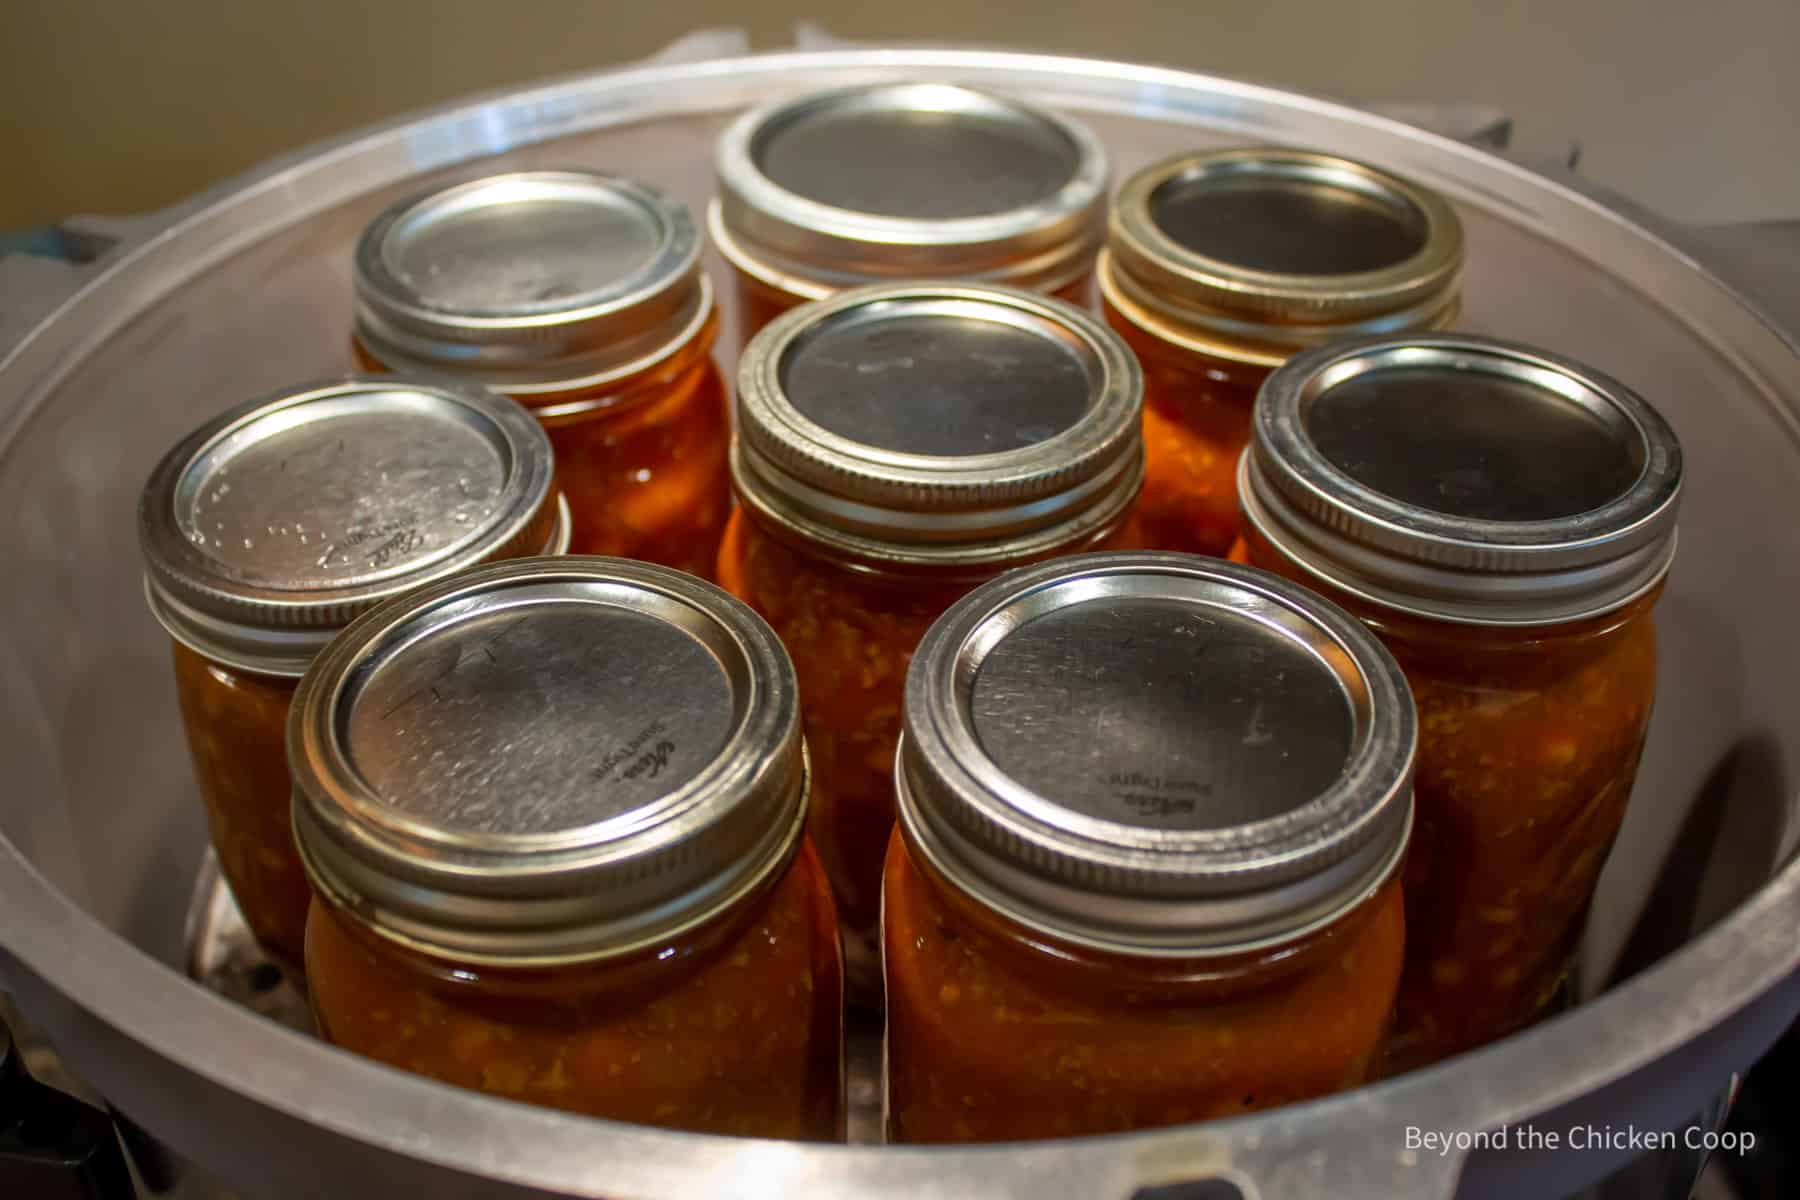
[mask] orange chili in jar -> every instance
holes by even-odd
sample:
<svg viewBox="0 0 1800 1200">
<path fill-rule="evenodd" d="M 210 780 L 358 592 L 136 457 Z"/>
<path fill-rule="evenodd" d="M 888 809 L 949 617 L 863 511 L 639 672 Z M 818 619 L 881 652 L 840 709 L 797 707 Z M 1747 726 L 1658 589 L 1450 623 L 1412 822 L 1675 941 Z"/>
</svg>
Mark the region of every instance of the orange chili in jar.
<svg viewBox="0 0 1800 1200">
<path fill-rule="evenodd" d="M 1314 586 L 1358 615 L 1396 655 L 1411 683 L 1419 713 L 1418 822 L 1406 875 L 1409 945 L 1388 1070 L 1408 1069 L 1491 1042 L 1545 1015 L 1569 973 L 1596 884 L 1626 811 L 1655 693 L 1655 643 L 1651 612 L 1674 553 L 1682 455 L 1673 431 L 1653 409 L 1617 381 L 1562 357 L 1493 339 L 1440 335 L 1390 338 L 1311 352 L 1273 374 L 1257 403 L 1255 440 L 1239 471 L 1249 560 Z"/>
<path fill-rule="evenodd" d="M 926 283 L 861 289 L 788 313 L 757 336 L 739 362 L 739 432 L 731 469 L 740 502 L 721 551 L 719 581 L 771 621 L 794 659 L 815 773 L 811 831 L 836 892 L 856 999 L 877 1001 L 875 938 L 882 861 L 893 819 L 892 763 L 907 664 L 919 637 L 944 608 L 969 588 L 1013 565 L 1132 540 L 1131 509 L 1141 475 L 1139 374 L 1127 351 L 1103 325 L 1068 304 L 1012 289 Z"/>
<path fill-rule="evenodd" d="M 1235 475 L 1238 456 L 1249 439 L 1252 404 L 1262 381 L 1289 355 L 1307 347 L 1378 332 L 1443 328 L 1457 316 L 1463 238 L 1456 212 L 1439 196 L 1415 184 L 1356 161 L 1299 150 L 1252 148 L 1176 156 L 1143 169 L 1122 186 L 1109 219 L 1107 244 L 1097 268 L 1103 311 L 1140 359 L 1146 378 L 1145 440 L 1146 477 L 1141 510 L 1149 546 L 1223 556 L 1238 533 Z"/>
<path fill-rule="evenodd" d="M 642 182 L 618 176 L 565 170 L 508 173 L 432 189 L 392 205 L 364 230 L 355 251 L 356 322 L 353 343 L 360 362 L 372 369 L 427 369 L 486 386 L 524 403 L 546 427 L 555 450 L 559 480 L 573 514 L 572 552 L 641 558 L 707 576 L 730 505 L 726 458 L 729 434 L 724 381 L 711 355 L 719 324 L 710 283 L 700 267 L 700 238 L 685 205 Z"/>
<path fill-rule="evenodd" d="M 843 1137 L 842 967 L 829 887 L 803 832 L 808 777 L 793 672 L 772 630 L 737 600 L 683 572 L 611 558 L 526 559 L 475 571 L 384 605 L 344 631 L 301 682 L 289 728 L 296 840 L 316 893 L 306 936 L 310 998 L 322 1035 L 343 1048 L 454 1085 L 588 1115 L 702 1132 L 830 1141 Z"/>
<path fill-rule="evenodd" d="M 890 1136 L 908 1142 L 1001 1141 L 1104 1133 L 1217 1118 L 1327 1094 L 1363 1082 L 1378 1059 L 1401 969 L 1405 922 L 1398 878 L 1410 824 L 1415 721 L 1405 681 L 1393 659 L 1350 615 L 1296 585 L 1256 569 L 1178 554 L 1113 553 L 1082 556 L 1011 573 L 961 599 L 928 633 L 909 671 L 899 765 L 899 825 L 887 860 L 883 914 Z"/>
<path fill-rule="evenodd" d="M 708 212 L 711 240 L 732 267 L 743 343 L 783 311 L 850 287 L 885 281 L 959 278 L 1016 286 L 1085 304 L 1094 255 L 1101 239 L 1108 178 L 1105 150 L 1090 130 L 1062 116 L 987 92 L 939 82 L 861 86 L 781 100 L 743 115 L 720 139 L 716 162 L 718 193 Z"/>
<path fill-rule="evenodd" d="M 519 405 L 480 389 L 396 376 L 298 386 L 233 408 L 187 436 L 162 458 L 139 501 L 139 529 L 150 609 L 172 637 L 176 688 L 200 794 L 221 871 L 251 931 L 272 958 L 298 979 L 309 890 L 293 848 L 284 739 L 288 710 L 297 681 L 317 652 L 352 616 L 390 596 L 488 559 L 560 551 L 568 542 L 567 513 L 554 491 L 552 451 L 542 431 Z"/>
</svg>

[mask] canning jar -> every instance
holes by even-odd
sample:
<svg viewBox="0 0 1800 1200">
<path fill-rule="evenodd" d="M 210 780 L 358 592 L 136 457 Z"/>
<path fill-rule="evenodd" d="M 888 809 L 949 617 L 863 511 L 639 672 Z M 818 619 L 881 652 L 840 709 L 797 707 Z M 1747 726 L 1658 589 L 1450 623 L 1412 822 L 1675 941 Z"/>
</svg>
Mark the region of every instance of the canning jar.
<svg viewBox="0 0 1800 1200">
<path fill-rule="evenodd" d="M 1437 335 L 1388 338 L 1311 352 L 1276 371 L 1258 399 L 1253 443 L 1239 468 L 1248 557 L 1341 601 L 1383 639 L 1408 675 L 1419 710 L 1418 823 L 1406 876 L 1410 944 L 1388 1068 L 1406 1069 L 1481 1045 L 1523 1027 L 1547 1011 L 1569 971 L 1598 877 L 1624 817 L 1656 688 L 1652 609 L 1674 553 L 1682 452 L 1668 423 L 1621 383 L 1565 358 L 1493 339 Z"/>
<path fill-rule="evenodd" d="M 1459 220 L 1445 200 L 1416 184 L 1352 160 L 1298 150 L 1247 148 L 1178 156 L 1145 168 L 1125 182 L 1114 204 L 1097 274 L 1104 312 L 1141 360 L 1146 380 L 1145 436 L 1146 478 L 1140 509 L 1149 546 L 1223 556 L 1238 532 L 1235 474 L 1238 457 L 1249 437 L 1252 403 L 1268 372 L 1297 350 L 1363 334 L 1446 327 L 1457 316 L 1463 240 Z"/>
<path fill-rule="evenodd" d="M 1362 1082 L 1379 1054 L 1400 973 L 1405 929 L 1399 877 L 1411 816 L 1410 784 L 1416 728 L 1405 680 L 1390 655 L 1347 613 L 1290 582 L 1253 568 L 1185 555 L 1110 552 L 1014 571 L 963 598 L 929 631 L 910 669 L 898 766 L 899 823 L 886 865 L 884 917 L 890 1136 L 908 1142 L 1000 1141 L 1103 1133 L 1229 1116 L 1329 1093 Z"/>
<path fill-rule="evenodd" d="M 573 515 L 572 553 L 629 556 L 708 575 L 731 502 L 725 462 L 729 435 L 724 382 L 711 353 L 719 325 L 711 285 L 700 267 L 700 239 L 686 206 L 639 180 L 565 169 L 500 174 L 430 190 L 395 203 L 364 230 L 355 249 L 355 350 L 364 367 L 427 370 L 488 386 L 521 402 L 545 425 L 555 450 L 558 478 Z"/>
<path fill-rule="evenodd" d="M 568 542 L 567 513 L 554 493 L 552 452 L 544 433 L 519 405 L 481 389 L 393 376 L 298 386 L 235 407 L 188 435 L 165 455 L 150 477 L 139 504 L 139 526 L 150 609 L 172 638 L 176 691 L 220 869 L 251 931 L 270 956 L 298 979 L 309 890 L 292 844 L 284 738 L 288 709 L 297 681 L 317 652 L 352 616 L 390 596 L 488 559 L 560 551 Z"/>
<path fill-rule="evenodd" d="M 382 606 L 346 630 L 302 681 L 289 727 L 296 839 L 316 893 L 306 939 L 310 996 L 321 1033 L 338 1046 L 453 1085 L 593 1116 L 705 1132 L 816 1140 L 842 1137 L 841 964 L 829 888 L 803 834 L 807 772 L 792 669 L 772 631 L 737 600 L 687 574 L 627 560 L 576 557 L 527 560 L 481 569 Z"/>
<path fill-rule="evenodd" d="M 1084 303 L 1095 253 L 1102 238 L 1108 171 L 1104 148 L 1088 129 L 1057 114 L 988 92 L 942 83 L 905 83 L 855 87 L 777 101 L 740 117 L 721 138 L 715 158 L 718 192 L 707 213 L 710 236 L 733 270 L 743 342 L 782 311 L 848 287 L 909 279 L 959 278 L 1016 286 Z"/>
<path fill-rule="evenodd" d="M 772 623 L 794 659 L 815 775 L 810 826 L 836 893 L 857 1000 L 878 998 L 875 941 L 881 865 L 893 819 L 893 761 L 906 667 L 919 638 L 943 609 L 974 584 L 1024 562 L 1132 540 L 1131 507 L 1141 479 L 1141 378 L 1125 347 L 1098 321 L 1067 304 L 1018 290 L 972 285 L 922 283 L 862 288 L 784 315 L 758 335 L 740 359 L 733 478 L 740 502 L 720 553 L 719 580 Z"/>
</svg>

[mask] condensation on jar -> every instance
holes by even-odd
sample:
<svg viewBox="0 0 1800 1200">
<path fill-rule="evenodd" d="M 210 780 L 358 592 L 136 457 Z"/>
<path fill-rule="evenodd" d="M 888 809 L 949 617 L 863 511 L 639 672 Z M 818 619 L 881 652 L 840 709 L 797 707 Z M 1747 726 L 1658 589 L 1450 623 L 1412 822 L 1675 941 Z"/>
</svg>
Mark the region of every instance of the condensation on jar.
<svg viewBox="0 0 1800 1200">
<path fill-rule="evenodd" d="M 968 595 L 931 628 L 911 667 L 898 765 L 899 821 L 886 864 L 884 913 L 889 1135 L 900 1142 L 1004 1141 L 1104 1133 L 1220 1118 L 1319 1096 L 1360 1084 L 1378 1060 L 1401 970 L 1405 929 L 1399 875 L 1408 837 L 1416 724 L 1405 681 L 1393 659 L 1351 615 L 1290 582 L 1254 568 L 1186 555 L 1110 552 L 1017 571 Z"/>
<path fill-rule="evenodd" d="M 1548 1013 L 1566 984 L 1598 878 L 1624 818 L 1651 713 L 1657 658 L 1651 612 L 1674 554 L 1682 453 L 1672 429 L 1652 408 L 1618 381 L 1570 360 L 1524 346 L 1469 335 L 1391 337 L 1309 352 L 1272 375 L 1257 402 L 1253 444 L 1239 466 L 1248 560 L 1313 586 L 1359 615 L 1394 653 L 1411 681 L 1421 724 L 1415 843 L 1406 874 L 1409 947 L 1388 1069 L 1405 1070 L 1493 1041 Z"/>
<path fill-rule="evenodd" d="M 758 335 L 740 361 L 733 479 L 740 502 L 722 546 L 718 578 L 772 623 L 795 660 L 815 772 L 811 829 L 838 896 L 856 1000 L 879 1003 L 875 941 L 881 864 L 893 818 L 893 764 L 905 674 L 912 651 L 930 623 L 968 588 L 1010 567 L 1060 554 L 1136 543 L 1131 513 L 1141 478 L 1141 379 L 1128 351 L 1101 323 L 1067 303 L 1017 290 L 972 285 L 925 283 L 864 288 L 788 313 Z"/>
<path fill-rule="evenodd" d="M 301 682 L 289 728 L 296 840 L 315 891 L 306 943 L 311 1002 L 321 1034 L 336 1045 L 449 1084 L 586 1115 L 700 1132 L 831 1141 L 843 1137 L 842 968 L 829 887 L 803 833 L 807 770 L 792 669 L 773 632 L 739 601 L 684 572 L 612 558 L 533 558 L 477 570 L 380 607 L 347 629 Z"/>
<path fill-rule="evenodd" d="M 719 325 L 712 287 L 700 266 L 700 237 L 686 206 L 645 183 L 619 176 L 564 170 L 508 173 L 435 188 L 394 203 L 364 230 L 355 251 L 355 348 L 360 362 L 372 369 L 427 369 L 492 388 L 525 404 L 545 426 L 555 449 L 559 483 L 572 508 L 572 552 L 626 556 L 708 575 L 730 504 L 726 457 L 729 433 L 724 382 L 712 355 Z"/>
<path fill-rule="evenodd" d="M 569 517 L 554 489 L 552 452 L 544 432 L 519 405 L 481 389 L 389 375 L 300 386 L 240 405 L 194 431 L 168 452 L 152 473 L 139 503 L 139 529 L 150 609 L 172 638 L 176 691 L 219 868 L 251 931 L 269 955 L 298 979 L 309 890 L 292 844 L 285 730 L 293 690 L 312 659 L 350 618 L 391 596 L 486 560 L 564 550 Z"/>
<path fill-rule="evenodd" d="M 994 94 L 940 82 L 861 86 L 778 101 L 740 117 L 721 138 L 716 155 L 717 194 L 708 211 L 709 233 L 733 271 L 742 344 L 782 311 L 850 287 L 886 281 L 957 278 L 1026 288 L 1084 304 L 1102 233 L 1109 171 L 1103 146 L 1087 128 L 1060 115 Z"/>
<path fill-rule="evenodd" d="M 1247 442 L 1255 392 L 1272 369 L 1299 350 L 1356 336 L 1447 327 L 1458 314 L 1463 241 L 1460 223 L 1449 203 L 1423 187 L 1361 163 L 1317 153 L 1271 148 L 1247 148 L 1177 156 L 1143 169 L 1125 183 L 1116 198 L 1097 272 L 1104 313 L 1137 353 L 1146 376 L 1146 479 L 1141 509 L 1150 546 L 1222 556 L 1238 533 L 1235 476 L 1237 460 Z"/>
</svg>

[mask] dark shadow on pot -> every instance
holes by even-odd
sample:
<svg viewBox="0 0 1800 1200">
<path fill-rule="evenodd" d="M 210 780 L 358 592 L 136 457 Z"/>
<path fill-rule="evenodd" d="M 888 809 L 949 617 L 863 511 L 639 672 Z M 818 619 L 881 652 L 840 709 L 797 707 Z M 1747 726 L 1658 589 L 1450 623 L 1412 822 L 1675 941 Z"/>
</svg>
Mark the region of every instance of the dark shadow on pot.
<svg viewBox="0 0 1800 1200">
<path fill-rule="evenodd" d="M 1773 876 L 1791 819 L 1785 768 L 1779 744 L 1771 735 L 1759 731 L 1740 740 L 1714 765 L 1690 810 L 1609 977 L 1608 987 L 1622 983 L 1706 930 L 1763 886 Z"/>
</svg>

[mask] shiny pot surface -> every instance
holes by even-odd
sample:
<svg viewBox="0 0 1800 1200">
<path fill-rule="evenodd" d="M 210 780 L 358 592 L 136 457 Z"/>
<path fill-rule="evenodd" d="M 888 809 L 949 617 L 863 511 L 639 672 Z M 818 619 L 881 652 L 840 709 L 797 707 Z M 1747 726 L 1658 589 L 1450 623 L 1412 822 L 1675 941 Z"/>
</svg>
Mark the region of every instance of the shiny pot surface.
<svg viewBox="0 0 1800 1200">
<path fill-rule="evenodd" d="M 1409 1151 L 1405 1130 L 1679 1126 L 1800 1011 L 1800 867 L 1791 862 L 1800 725 L 1790 715 L 1800 644 L 1792 635 L 1792 597 L 1800 583 L 1800 530 L 1785 514 L 1800 478 L 1800 354 L 1774 327 L 1636 213 L 1483 151 L 1324 101 L 1192 74 L 1087 60 L 974 51 L 839 49 L 698 62 L 657 62 L 451 107 L 286 158 L 137 226 L 81 292 L 37 327 L 0 332 L 0 545 L 9 564 L 0 627 L 0 978 L 80 1073 L 148 1129 L 249 1196 L 714 1196 L 1029 1196 L 1037 1200 L 1145 1197 L 1405 1197 L 1559 1195 L 1600 1177 L 1632 1152 Z M 160 633 L 142 602 L 132 511 L 149 465 L 183 431 L 241 398 L 350 367 L 350 248 L 364 223 L 404 192 L 465 173 L 574 164 L 630 171 L 702 210 L 711 191 L 712 141 L 737 111 L 780 94 L 921 75 L 1005 91 L 1077 114 L 1105 139 L 1119 177 L 1176 150 L 1255 141 L 1320 146 L 1414 177 L 1457 203 L 1469 240 L 1463 328 L 1533 342 L 1593 363 L 1650 397 L 1677 427 L 1690 462 L 1681 554 L 1661 608 L 1664 683 L 1635 801 L 1589 925 L 1578 1008 L 1490 1049 L 1375 1087 L 1218 1125 L 1016 1147 L 916 1150 L 731 1140 L 598 1123 L 460 1092 L 365 1062 L 269 1023 L 186 980 L 184 916 L 206 844 Z"/>
</svg>

